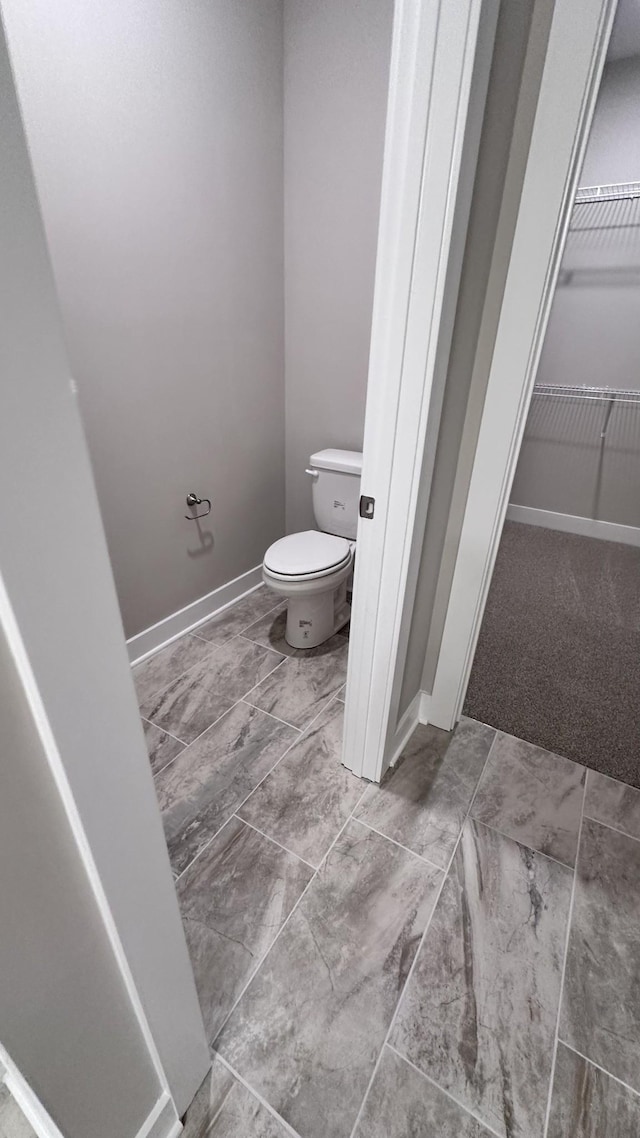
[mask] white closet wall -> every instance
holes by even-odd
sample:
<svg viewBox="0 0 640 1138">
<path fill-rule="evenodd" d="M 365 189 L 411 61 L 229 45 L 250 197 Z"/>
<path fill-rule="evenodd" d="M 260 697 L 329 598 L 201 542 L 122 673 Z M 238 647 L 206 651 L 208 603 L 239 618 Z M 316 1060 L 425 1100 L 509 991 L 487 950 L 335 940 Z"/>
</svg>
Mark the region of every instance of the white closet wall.
<svg viewBox="0 0 640 1138">
<path fill-rule="evenodd" d="M 537 378 L 539 384 L 640 391 L 640 201 L 575 207 Z M 640 403 L 619 402 L 610 407 L 608 401 L 534 395 L 511 495 L 510 517 L 516 520 L 537 520 L 566 529 L 565 515 L 638 528 L 638 535 L 601 530 L 601 536 L 640 542 Z M 581 179 L 582 186 L 607 185 L 640 181 L 640 132 L 637 125 L 640 100 L 640 57 L 609 63 L 605 70 Z M 514 505 L 561 516 L 540 519 L 513 509 Z"/>
</svg>

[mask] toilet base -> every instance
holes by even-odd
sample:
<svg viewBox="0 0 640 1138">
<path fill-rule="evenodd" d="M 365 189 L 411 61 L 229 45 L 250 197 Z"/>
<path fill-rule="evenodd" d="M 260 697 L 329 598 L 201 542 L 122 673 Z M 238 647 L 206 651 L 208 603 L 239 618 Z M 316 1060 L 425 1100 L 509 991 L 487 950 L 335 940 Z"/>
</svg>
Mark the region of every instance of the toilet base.
<svg viewBox="0 0 640 1138">
<path fill-rule="evenodd" d="M 345 579 L 336 589 L 315 595 L 292 596 L 288 598 L 287 616 L 285 639 L 292 648 L 307 649 L 319 646 L 342 628 L 350 619 L 351 608 L 347 601 L 347 583 Z"/>
</svg>

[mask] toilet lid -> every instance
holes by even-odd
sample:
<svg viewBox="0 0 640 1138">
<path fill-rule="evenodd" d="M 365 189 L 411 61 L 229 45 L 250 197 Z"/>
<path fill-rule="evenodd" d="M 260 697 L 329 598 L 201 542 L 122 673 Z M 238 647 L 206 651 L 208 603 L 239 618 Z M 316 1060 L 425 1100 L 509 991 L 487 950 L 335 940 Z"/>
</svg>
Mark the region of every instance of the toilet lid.
<svg viewBox="0 0 640 1138">
<path fill-rule="evenodd" d="M 281 538 L 270 546 L 265 555 L 264 564 L 267 569 L 275 573 L 288 576 L 299 576 L 307 574 L 317 573 L 337 567 L 344 563 L 350 557 L 350 544 L 346 539 L 318 531 L 304 531 Z"/>
</svg>

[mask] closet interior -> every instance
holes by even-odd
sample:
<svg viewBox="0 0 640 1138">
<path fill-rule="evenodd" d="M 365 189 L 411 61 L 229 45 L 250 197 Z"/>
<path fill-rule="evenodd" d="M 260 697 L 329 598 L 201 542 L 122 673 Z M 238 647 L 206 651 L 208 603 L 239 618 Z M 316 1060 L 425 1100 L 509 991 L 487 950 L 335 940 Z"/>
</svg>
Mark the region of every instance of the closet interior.
<svg viewBox="0 0 640 1138">
<path fill-rule="evenodd" d="M 640 172 L 640 151 L 635 112 L 640 96 L 640 55 L 607 62 L 581 177 L 572 211 L 498 556 L 464 709 L 466 714 L 633 785 L 640 786 L 640 263 L 640 182 L 630 176 Z"/>
</svg>

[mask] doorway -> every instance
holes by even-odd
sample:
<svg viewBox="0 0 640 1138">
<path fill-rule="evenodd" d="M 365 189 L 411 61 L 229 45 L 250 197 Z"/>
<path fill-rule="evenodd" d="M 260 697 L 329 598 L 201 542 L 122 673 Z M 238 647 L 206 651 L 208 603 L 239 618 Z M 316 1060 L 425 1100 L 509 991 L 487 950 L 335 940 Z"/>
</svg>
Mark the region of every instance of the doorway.
<svg viewBox="0 0 640 1138">
<path fill-rule="evenodd" d="M 640 648 L 640 398 L 638 377 L 640 310 L 640 158 L 634 114 L 640 92 L 640 21 L 636 5 L 622 2 L 618 8 L 577 188 L 572 202 L 566 239 L 485 611 L 464 706 L 464 713 L 627 783 L 640 786 L 639 654 Z"/>
</svg>

